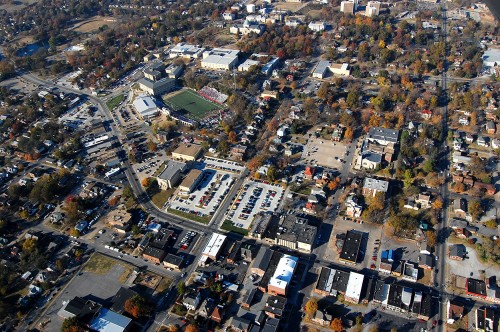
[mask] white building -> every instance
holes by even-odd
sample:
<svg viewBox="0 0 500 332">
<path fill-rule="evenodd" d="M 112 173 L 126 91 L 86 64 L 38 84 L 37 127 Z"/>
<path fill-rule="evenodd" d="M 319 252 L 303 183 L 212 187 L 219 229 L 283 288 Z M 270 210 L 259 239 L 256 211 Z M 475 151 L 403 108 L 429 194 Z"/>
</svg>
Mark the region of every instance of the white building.
<svg viewBox="0 0 500 332">
<path fill-rule="evenodd" d="M 247 4 L 246 7 L 247 12 L 250 13 L 254 13 L 256 10 L 256 5 L 254 4 Z"/>
<path fill-rule="evenodd" d="M 363 285 L 364 277 L 364 275 L 358 273 L 352 272 L 350 272 L 349 278 L 346 289 L 345 296 L 345 300 L 349 302 L 357 304 L 359 302 Z"/>
<path fill-rule="evenodd" d="M 312 74 L 313 79 L 314 78 L 318 78 L 323 79 L 326 75 L 331 62 L 327 61 L 320 61 L 317 65 Z"/>
<path fill-rule="evenodd" d="M 248 21 L 246 21 L 242 24 L 236 24 L 230 27 L 230 33 L 234 34 L 238 34 L 247 35 L 251 33 L 254 33 L 258 35 L 262 34 L 264 30 L 264 26 L 260 24 L 254 22 Z"/>
<path fill-rule="evenodd" d="M 340 7 L 341 12 L 350 14 L 354 14 L 357 9 L 358 3 L 358 1 L 356 0 L 350 0 L 346 1 L 342 1 L 341 4 L 341 9 Z"/>
<path fill-rule="evenodd" d="M 223 16 L 223 19 L 227 21 L 231 21 L 235 19 L 236 17 L 236 15 L 234 13 L 230 12 L 226 12 L 228 11 L 224 12 L 222 16 Z"/>
<path fill-rule="evenodd" d="M 326 26 L 325 22 L 319 21 L 317 22 L 313 21 L 308 24 L 308 28 L 314 31 L 319 32 L 324 31 L 326 28 Z"/>
<path fill-rule="evenodd" d="M 379 1 L 369 1 L 366 6 L 365 13 L 365 15 L 370 17 L 374 16 L 378 16 L 380 12 L 380 8 L 381 4 Z"/>
<path fill-rule="evenodd" d="M 484 52 L 483 57 L 482 55 L 484 69 L 489 71 L 490 74 L 499 76 L 500 74 L 500 48 L 490 48 Z"/>
<path fill-rule="evenodd" d="M 273 276 L 270 280 L 268 286 L 268 292 L 272 294 L 286 296 L 286 293 L 288 286 L 292 280 L 293 274 L 298 263 L 298 258 L 293 256 L 287 255 L 283 255 L 278 264 L 276 268 L 275 272 Z"/>
<path fill-rule="evenodd" d="M 237 66 L 238 60 L 239 51 L 237 50 L 218 48 L 216 48 L 211 51 L 207 51 L 203 53 L 203 58 L 201 62 L 201 66 L 206 69 L 230 70 Z"/>
<path fill-rule="evenodd" d="M 350 68 L 348 64 L 346 63 L 339 64 L 335 63 L 329 66 L 330 71 L 335 75 L 342 76 L 346 76 L 350 75 Z"/>
<path fill-rule="evenodd" d="M 151 96 L 144 95 L 140 95 L 134 100 L 133 104 L 136 110 L 140 117 L 144 120 L 157 116 L 159 112 L 159 110 L 154 100 Z"/>
<path fill-rule="evenodd" d="M 216 260 L 219 255 L 220 251 L 224 244 L 227 237 L 224 235 L 217 233 L 213 233 L 212 236 L 205 247 L 202 252 L 202 256 L 206 257 L 213 260 Z"/>
<path fill-rule="evenodd" d="M 171 49 L 170 48 L 169 54 L 170 58 L 181 57 L 189 59 L 191 58 L 194 59 L 200 58 L 202 54 L 205 50 L 205 48 L 196 46 L 194 45 L 183 43 L 179 43 Z"/>
<path fill-rule="evenodd" d="M 261 63 L 258 61 L 248 59 L 238 66 L 238 71 L 242 72 L 247 71 L 253 66 L 259 65 Z"/>
</svg>

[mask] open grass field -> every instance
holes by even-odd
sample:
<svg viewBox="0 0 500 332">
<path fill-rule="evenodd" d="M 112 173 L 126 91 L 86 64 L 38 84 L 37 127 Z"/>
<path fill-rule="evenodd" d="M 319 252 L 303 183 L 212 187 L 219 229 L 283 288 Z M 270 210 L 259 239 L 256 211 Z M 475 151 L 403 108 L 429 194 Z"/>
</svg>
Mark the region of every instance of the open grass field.
<svg viewBox="0 0 500 332">
<path fill-rule="evenodd" d="M 89 33 L 93 32 L 97 30 L 101 27 L 105 25 L 109 26 L 110 27 L 114 26 L 116 23 L 116 19 L 115 19 L 111 17 L 106 17 L 96 16 L 96 17 L 76 23 L 70 30 L 72 30 L 76 31 L 80 33 Z"/>
<path fill-rule="evenodd" d="M 106 104 L 109 110 L 112 110 L 120 104 L 124 99 L 125 98 L 123 94 L 120 94 L 107 101 Z"/>
<path fill-rule="evenodd" d="M 218 105 L 205 99 L 192 90 L 184 90 L 174 95 L 165 97 L 163 99 L 166 105 L 171 107 L 180 112 L 188 116 L 198 120 L 205 118 L 210 112 L 216 109 L 220 109 L 222 107 Z"/>
</svg>

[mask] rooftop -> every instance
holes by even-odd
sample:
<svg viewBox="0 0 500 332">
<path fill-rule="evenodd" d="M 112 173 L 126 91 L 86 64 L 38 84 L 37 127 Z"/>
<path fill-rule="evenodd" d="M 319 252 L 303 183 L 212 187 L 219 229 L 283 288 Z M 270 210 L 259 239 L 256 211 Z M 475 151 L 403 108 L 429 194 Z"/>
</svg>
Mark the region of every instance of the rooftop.
<svg viewBox="0 0 500 332">
<path fill-rule="evenodd" d="M 357 261 L 362 239 L 363 234 L 356 231 L 352 230 L 347 232 L 346 236 L 341 252 L 339 256 L 340 260 L 342 260 L 353 263 L 356 263 Z"/>
<path fill-rule="evenodd" d="M 350 272 L 349 281 L 348 281 L 346 290 L 345 295 L 346 298 L 356 299 L 359 301 L 361 295 L 362 287 L 363 287 L 364 275 L 358 273 L 352 272 Z"/>
<path fill-rule="evenodd" d="M 387 192 L 389 184 L 389 182 L 387 181 L 375 179 L 374 178 L 366 177 L 364 181 L 363 188 L 380 191 L 385 192 Z"/>
<path fill-rule="evenodd" d="M 287 255 L 283 255 L 279 262 L 274 274 L 269 283 L 269 285 L 285 289 L 289 283 L 290 283 L 297 264 L 298 262 L 298 258 L 293 256 Z"/>
<path fill-rule="evenodd" d="M 182 143 L 171 153 L 176 154 L 183 155 L 193 157 L 197 157 L 203 148 L 199 145 L 195 144 L 186 144 Z"/>
<path fill-rule="evenodd" d="M 90 328 L 95 331 L 104 332 L 118 332 L 125 331 L 129 324 L 131 323 L 132 319 L 119 314 L 107 309 L 103 308 L 100 312 L 98 316 L 90 322 Z"/>
<path fill-rule="evenodd" d="M 186 164 L 182 162 L 172 161 L 174 160 L 169 160 L 165 168 L 158 176 L 158 178 L 165 180 L 170 180 L 176 174 L 180 171 L 182 171 L 186 166 Z"/>
<path fill-rule="evenodd" d="M 367 137 L 367 139 L 372 140 L 379 141 L 379 143 L 384 143 L 382 142 L 391 143 L 398 143 L 399 131 L 397 130 L 390 129 L 378 127 L 372 127 L 369 131 Z"/>
</svg>

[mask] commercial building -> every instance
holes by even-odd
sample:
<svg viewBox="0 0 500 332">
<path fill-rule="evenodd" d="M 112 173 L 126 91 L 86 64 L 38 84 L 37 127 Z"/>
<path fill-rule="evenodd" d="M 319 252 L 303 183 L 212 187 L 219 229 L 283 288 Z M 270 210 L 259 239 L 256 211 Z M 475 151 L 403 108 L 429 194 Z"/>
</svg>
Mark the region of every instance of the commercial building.
<svg viewBox="0 0 500 332">
<path fill-rule="evenodd" d="M 202 171 L 196 169 L 192 169 L 187 175 L 184 179 L 179 186 L 179 191 L 180 189 L 181 194 L 190 194 L 199 182 Z"/>
<path fill-rule="evenodd" d="M 482 280 L 480 280 L 472 278 L 467 278 L 466 287 L 466 293 L 471 296 L 482 298 L 486 298 L 486 283 Z"/>
<path fill-rule="evenodd" d="M 313 79 L 314 78 L 318 78 L 322 79 L 327 75 L 328 67 L 330 66 L 330 62 L 328 61 L 324 61 L 325 60 L 318 62 L 318 63 L 312 74 Z"/>
<path fill-rule="evenodd" d="M 155 117 L 159 114 L 159 111 L 157 106 L 154 100 L 151 96 L 144 95 L 140 95 L 134 100 L 133 104 L 136 111 L 141 119 L 146 120 Z"/>
<path fill-rule="evenodd" d="M 171 254 L 167 254 L 169 255 L 166 255 L 163 261 L 163 263 L 165 268 L 171 268 L 177 270 L 179 270 L 180 269 L 183 262 L 183 257 L 177 255 Z"/>
<path fill-rule="evenodd" d="M 181 143 L 172 153 L 172 158 L 175 159 L 187 161 L 194 161 L 201 157 L 202 153 L 202 148 L 200 145 L 194 144 L 187 144 Z"/>
<path fill-rule="evenodd" d="M 153 81 L 147 78 L 143 78 L 138 81 L 139 87 L 142 91 L 144 91 L 153 96 L 159 96 L 175 89 L 176 87 L 176 80 L 168 77 L 166 77 L 156 81 Z"/>
<path fill-rule="evenodd" d="M 181 178 L 181 175 L 185 170 L 187 166 L 186 163 L 169 160 L 166 165 L 164 169 L 157 177 L 158 186 L 159 186 L 161 190 L 167 190 L 176 186 L 179 182 Z"/>
<path fill-rule="evenodd" d="M 250 271 L 252 274 L 256 274 L 260 276 L 260 277 L 264 276 L 265 273 L 269 265 L 270 260 L 273 254 L 272 250 L 263 246 L 262 246 L 256 256 L 251 267 Z"/>
<path fill-rule="evenodd" d="M 102 308 L 98 316 L 93 319 L 90 323 L 89 326 L 92 331 L 103 332 L 118 332 L 129 331 L 131 328 L 132 319 L 104 308 Z"/>
<path fill-rule="evenodd" d="M 290 214 L 283 218 L 282 218 L 275 240 L 276 244 L 296 250 L 296 249 L 308 252 L 312 251 L 317 232 L 317 227 L 308 224 L 308 220 L 307 219 L 294 214 Z"/>
<path fill-rule="evenodd" d="M 341 4 L 340 11 L 347 14 L 354 14 L 355 11 L 357 6 L 357 0 L 355 1 L 350 0 L 352 1 L 342 1 Z"/>
<path fill-rule="evenodd" d="M 220 48 L 215 48 L 214 50 L 203 52 L 203 58 L 201 62 L 201 67 L 207 69 L 226 70 L 230 70 L 236 67 L 238 63 L 239 50 L 226 49 Z"/>
<path fill-rule="evenodd" d="M 340 64 L 334 63 L 329 66 L 330 71 L 335 75 L 342 76 L 346 76 L 350 75 L 350 68 L 349 64 L 345 63 Z"/>
<path fill-rule="evenodd" d="M 313 31 L 318 32 L 324 31 L 326 29 L 326 25 L 325 22 L 319 21 L 317 22 L 313 21 L 308 24 L 308 28 Z"/>
<path fill-rule="evenodd" d="M 352 272 L 351 272 L 349 276 L 349 279 L 345 293 L 345 300 L 348 302 L 355 303 L 355 304 L 359 303 L 363 286 L 364 279 L 364 275 L 358 273 Z"/>
<path fill-rule="evenodd" d="M 182 74 L 183 68 L 184 67 L 173 64 L 171 64 L 165 68 L 165 72 L 168 76 L 169 78 L 173 79 L 177 79 Z"/>
<path fill-rule="evenodd" d="M 148 260 L 156 264 L 160 264 L 163 260 L 167 254 L 165 250 L 160 248 L 155 247 L 151 245 L 149 245 L 144 249 L 143 253 L 143 257 Z"/>
<path fill-rule="evenodd" d="M 238 66 L 238 71 L 243 72 L 248 71 L 252 66 L 256 66 L 260 65 L 260 63 L 259 61 L 247 59 L 243 63 Z"/>
<path fill-rule="evenodd" d="M 277 266 L 273 276 L 270 280 L 267 289 L 268 293 L 275 295 L 279 295 L 286 296 L 287 291 L 289 284 L 290 284 L 298 262 L 298 258 L 293 256 L 287 255 L 283 255 L 280 260 Z"/>
<path fill-rule="evenodd" d="M 371 127 L 367 135 L 366 139 L 371 142 L 377 142 L 377 143 L 385 146 L 391 143 L 396 144 L 398 143 L 399 133 L 399 131 L 397 130 L 390 129 L 378 127 Z"/>
<path fill-rule="evenodd" d="M 489 48 L 489 49 L 485 51 L 482 57 L 484 69 L 488 70 L 490 74 L 498 76 L 500 76 L 500 48 Z"/>
<path fill-rule="evenodd" d="M 225 243 L 227 237 L 224 235 L 217 233 L 213 233 L 210 239 L 205 247 L 202 252 L 202 256 L 208 258 L 212 260 L 216 260 L 218 258 L 221 249 Z"/>
<path fill-rule="evenodd" d="M 342 262 L 350 264 L 356 264 L 357 262 L 361 244 L 362 240 L 363 234 L 355 230 L 351 230 L 346 233 L 346 236 L 338 259 Z"/>
<path fill-rule="evenodd" d="M 181 57 L 189 59 L 195 59 L 200 58 L 205 50 L 205 48 L 185 43 L 180 43 L 176 45 L 171 49 L 170 48 L 169 54 L 170 58 Z"/>
<path fill-rule="evenodd" d="M 370 196 L 374 197 L 377 193 L 387 193 L 389 184 L 389 181 L 379 180 L 372 178 L 366 177 L 364 180 L 363 188 L 362 190 L 363 196 L 367 197 Z"/>
<path fill-rule="evenodd" d="M 230 33 L 234 34 L 238 34 L 247 35 L 251 33 L 253 33 L 257 35 L 261 35 L 264 31 L 265 29 L 265 25 L 256 23 L 256 22 L 245 21 L 243 24 L 235 24 L 230 27 Z"/>
</svg>

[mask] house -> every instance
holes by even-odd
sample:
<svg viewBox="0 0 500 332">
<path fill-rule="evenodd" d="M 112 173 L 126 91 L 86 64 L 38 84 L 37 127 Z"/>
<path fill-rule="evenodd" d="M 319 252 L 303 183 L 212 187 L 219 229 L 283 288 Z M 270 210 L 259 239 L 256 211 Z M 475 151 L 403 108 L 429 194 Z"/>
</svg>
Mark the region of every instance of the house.
<svg viewBox="0 0 500 332">
<path fill-rule="evenodd" d="M 409 262 L 410 261 L 405 261 L 403 265 L 403 268 L 402 279 L 408 281 L 415 282 L 417 281 L 418 273 L 418 268 L 415 263 Z"/>
<path fill-rule="evenodd" d="M 205 318 L 211 317 L 211 315 L 216 306 L 214 300 L 210 298 L 206 298 L 202 303 L 198 312 L 199 315 Z"/>
<path fill-rule="evenodd" d="M 371 170 L 375 170 L 381 167 L 382 159 L 382 154 L 376 153 L 371 151 L 367 151 L 365 152 L 364 152 L 359 156 L 360 160 L 361 167 L 365 169 Z"/>
<path fill-rule="evenodd" d="M 458 121 L 460 125 L 464 126 L 468 126 L 470 124 L 469 119 L 469 117 L 465 116 L 461 116 Z"/>
<path fill-rule="evenodd" d="M 360 202 L 359 201 L 354 194 L 350 194 L 352 195 L 349 195 L 345 202 L 346 208 L 346 215 L 350 217 L 351 218 L 358 218 L 361 216 L 362 210 L 362 205 L 358 203 Z"/>
<path fill-rule="evenodd" d="M 420 268 L 427 269 L 427 270 L 432 269 L 434 262 L 434 261 L 433 257 L 429 254 L 420 254 L 419 257 L 418 267 Z"/>
<path fill-rule="evenodd" d="M 304 172 L 304 177 L 307 179 L 312 180 L 314 176 L 315 172 L 315 168 L 308 166 L 306 166 L 306 168 Z"/>
<path fill-rule="evenodd" d="M 431 204 L 431 196 L 426 194 L 419 194 L 415 200 L 416 203 L 421 205 L 419 206 L 423 209 L 425 209 L 430 208 Z"/>
<path fill-rule="evenodd" d="M 425 109 L 421 111 L 421 117 L 426 120 L 432 119 L 431 118 L 433 113 L 432 112 L 432 111 Z"/>
<path fill-rule="evenodd" d="M 465 138 L 466 142 L 470 144 L 473 143 L 474 139 L 474 136 L 472 134 L 468 133 L 466 133 L 466 137 Z"/>
<path fill-rule="evenodd" d="M 466 257 L 466 249 L 464 245 L 460 244 L 455 244 L 450 247 L 449 254 L 449 258 L 455 260 L 461 261 L 465 259 Z"/>
<path fill-rule="evenodd" d="M 253 303 L 254 299 L 258 292 L 258 289 L 256 288 L 252 288 L 251 290 L 247 292 L 245 296 L 244 295 L 243 300 L 241 304 L 242 307 L 248 310 L 251 306 Z"/>
<path fill-rule="evenodd" d="M 308 28 L 313 31 L 318 32 L 324 31 L 326 29 L 326 25 L 325 22 L 320 21 L 316 22 L 315 21 L 311 21 L 308 25 Z"/>
<path fill-rule="evenodd" d="M 495 329 L 494 325 L 495 319 L 495 314 L 494 310 L 490 307 L 481 307 L 476 309 L 475 316 L 476 326 L 476 331 L 481 332 L 493 332 Z"/>
<path fill-rule="evenodd" d="M 163 260 L 164 267 L 166 268 L 170 268 L 175 270 L 179 270 L 181 268 L 183 261 L 183 257 L 169 253 L 170 254 L 167 254 Z"/>
<path fill-rule="evenodd" d="M 496 138 L 493 138 L 491 142 L 491 144 L 493 149 L 497 149 L 500 148 L 500 140 Z"/>
<path fill-rule="evenodd" d="M 488 138 L 484 136 L 479 136 L 477 140 L 477 144 L 482 147 L 487 147 L 489 146 L 488 141 L 489 143 L 489 138 Z"/>
<path fill-rule="evenodd" d="M 486 124 L 486 130 L 488 134 L 495 134 L 496 130 L 496 126 L 494 122 L 490 120 Z"/>
<path fill-rule="evenodd" d="M 472 278 L 467 278 L 466 289 L 466 294 L 467 294 L 471 296 L 482 298 L 486 298 L 486 283 L 482 280 L 480 280 Z"/>
<path fill-rule="evenodd" d="M 200 292 L 188 292 L 184 297 L 182 302 L 184 306 L 185 307 L 189 310 L 196 310 L 198 307 L 201 301 L 201 296 Z"/>
<path fill-rule="evenodd" d="M 61 224 L 64 219 L 64 214 L 59 212 L 53 212 L 50 217 L 50 222 L 56 224 Z"/>
<path fill-rule="evenodd" d="M 233 316 L 230 321 L 229 325 L 232 329 L 233 331 L 238 332 L 249 332 L 250 330 L 251 325 L 250 321 L 244 318 L 240 317 Z"/>
<path fill-rule="evenodd" d="M 264 309 L 265 313 L 270 317 L 275 318 L 281 318 L 285 309 L 287 302 L 287 301 L 286 297 L 277 295 L 271 295 L 267 300 Z"/>
<path fill-rule="evenodd" d="M 463 198 L 459 198 L 461 199 L 455 199 L 453 203 L 453 207 L 455 215 L 455 216 L 461 218 L 465 218 L 467 214 L 467 201 Z"/>
<path fill-rule="evenodd" d="M 223 307 L 219 305 L 215 307 L 211 315 L 211 320 L 217 323 L 220 323 L 222 320 L 223 311 Z"/>
<path fill-rule="evenodd" d="M 462 318 L 464 313 L 464 306 L 460 303 L 456 301 L 452 300 L 447 302 L 447 322 L 448 324 L 452 324 L 456 321 Z"/>
<path fill-rule="evenodd" d="M 322 310 L 317 310 L 313 318 L 311 319 L 313 322 L 322 326 L 328 326 L 332 320 L 332 315 Z"/>
<path fill-rule="evenodd" d="M 381 193 L 386 194 L 388 190 L 389 182 L 387 181 L 374 179 L 374 178 L 367 177 L 364 181 L 363 188 L 362 192 L 364 197 L 370 196 L 375 197 L 376 193 Z"/>
<path fill-rule="evenodd" d="M 89 319 L 99 313 L 101 305 L 89 300 L 85 300 L 79 297 L 75 297 L 71 300 L 63 303 L 63 307 L 57 312 L 58 316 L 64 319 L 69 318 L 76 317 L 82 320 Z"/>
</svg>

